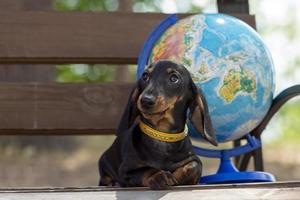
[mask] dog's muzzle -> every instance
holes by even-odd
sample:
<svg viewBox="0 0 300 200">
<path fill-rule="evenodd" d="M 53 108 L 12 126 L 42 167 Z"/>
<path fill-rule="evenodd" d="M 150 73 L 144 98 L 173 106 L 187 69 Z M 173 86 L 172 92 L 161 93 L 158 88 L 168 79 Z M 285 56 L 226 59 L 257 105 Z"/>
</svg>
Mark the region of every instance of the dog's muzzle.
<svg viewBox="0 0 300 200">
<path fill-rule="evenodd" d="M 149 109 L 154 107 L 156 99 L 153 95 L 143 95 L 140 100 L 141 106 L 146 109 Z"/>
</svg>

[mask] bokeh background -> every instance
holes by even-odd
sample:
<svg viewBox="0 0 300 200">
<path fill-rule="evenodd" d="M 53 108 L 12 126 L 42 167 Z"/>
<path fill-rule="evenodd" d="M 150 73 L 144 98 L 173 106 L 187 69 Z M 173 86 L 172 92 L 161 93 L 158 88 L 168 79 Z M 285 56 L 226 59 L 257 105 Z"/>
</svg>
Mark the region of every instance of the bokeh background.
<svg viewBox="0 0 300 200">
<path fill-rule="evenodd" d="M 98 176 L 97 161 L 102 152 L 112 143 L 115 136 L 1 136 L 0 143 L 0 187 L 48 186 L 95 186 L 98 182 Z M 271 0 L 249 0 L 251 14 L 256 14 L 257 29 L 270 50 L 274 61 L 276 74 L 276 94 L 288 87 L 300 83 L 300 1 L 296 0 L 275 1 Z M 264 146 L 263 150 L 266 170 L 274 174 L 278 180 L 300 180 L 300 131 L 300 98 L 296 98 L 283 107 L 271 122 L 263 134 L 263 140 Z M 25 9 L 42 10 L 54 10 L 60 12 L 78 11 L 89 12 L 109 11 L 142 12 L 184 13 L 189 12 L 197 13 L 201 12 L 212 13 L 217 12 L 216 1 L 212 0 L 91 0 L 45 0 L 41 1 L 33 0 L 18 0 L 21 4 L 27 1 Z M 126 67 L 113 65 L 64 64 L 66 65 L 50 66 L 55 68 L 54 75 L 56 82 L 87 82 L 134 81 L 136 66 L 132 65 Z M 217 168 L 218 161 L 203 158 L 205 175 L 211 173 Z M 0 8 L 4 10 L 10 8 Z"/>
</svg>

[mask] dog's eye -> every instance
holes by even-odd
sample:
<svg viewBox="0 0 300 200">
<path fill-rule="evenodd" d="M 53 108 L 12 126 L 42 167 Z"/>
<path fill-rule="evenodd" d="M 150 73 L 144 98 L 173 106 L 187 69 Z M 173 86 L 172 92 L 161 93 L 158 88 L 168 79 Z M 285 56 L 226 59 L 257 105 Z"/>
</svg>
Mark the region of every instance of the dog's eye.
<svg viewBox="0 0 300 200">
<path fill-rule="evenodd" d="M 142 80 L 146 82 L 149 81 L 150 78 L 148 72 L 147 74 L 146 72 L 142 74 Z"/>
<path fill-rule="evenodd" d="M 170 81 L 173 83 L 177 83 L 179 81 L 179 77 L 175 74 L 172 74 L 170 77 Z"/>
</svg>

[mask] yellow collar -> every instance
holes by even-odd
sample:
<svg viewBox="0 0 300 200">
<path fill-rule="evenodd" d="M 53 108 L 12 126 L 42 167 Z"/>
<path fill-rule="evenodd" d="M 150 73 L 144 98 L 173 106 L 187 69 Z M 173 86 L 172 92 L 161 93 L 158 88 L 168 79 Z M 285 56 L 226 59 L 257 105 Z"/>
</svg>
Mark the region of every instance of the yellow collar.
<svg viewBox="0 0 300 200">
<path fill-rule="evenodd" d="M 144 123 L 140 121 L 139 126 L 141 130 L 141 131 L 150 137 L 151 137 L 158 140 L 166 142 L 176 142 L 182 140 L 186 137 L 188 133 L 188 128 L 186 124 L 183 132 L 177 133 L 169 133 L 161 132 L 152 128 Z"/>
</svg>

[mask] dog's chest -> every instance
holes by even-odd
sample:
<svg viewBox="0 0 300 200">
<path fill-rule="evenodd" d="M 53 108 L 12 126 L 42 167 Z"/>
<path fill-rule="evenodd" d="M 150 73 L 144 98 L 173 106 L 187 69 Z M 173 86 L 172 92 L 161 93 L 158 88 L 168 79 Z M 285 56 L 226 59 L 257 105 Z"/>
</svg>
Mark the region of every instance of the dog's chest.
<svg viewBox="0 0 300 200">
<path fill-rule="evenodd" d="M 157 168 L 165 170 L 170 170 L 178 168 L 178 166 L 186 160 L 193 156 L 194 154 L 191 149 L 189 143 L 188 143 L 184 141 L 174 143 L 170 143 L 158 141 L 149 141 L 148 139 L 147 143 L 142 145 L 139 154 L 140 152 L 140 158 L 142 159 L 151 166 Z"/>
</svg>

